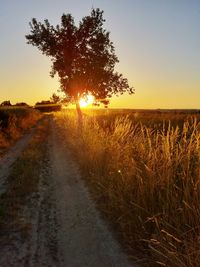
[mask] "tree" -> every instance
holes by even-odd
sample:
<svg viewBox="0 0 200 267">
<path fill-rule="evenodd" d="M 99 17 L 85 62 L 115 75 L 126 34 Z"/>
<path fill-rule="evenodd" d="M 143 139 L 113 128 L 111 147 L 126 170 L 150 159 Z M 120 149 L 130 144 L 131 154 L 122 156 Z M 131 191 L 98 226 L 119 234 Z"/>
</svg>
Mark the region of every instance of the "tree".
<svg viewBox="0 0 200 267">
<path fill-rule="evenodd" d="M 0 106 L 5 106 L 3 107 L 8 106 L 12 106 L 11 102 L 8 100 L 4 101 L 0 104 Z"/>
<path fill-rule="evenodd" d="M 53 93 L 50 99 L 51 99 L 51 101 L 55 104 L 59 103 L 61 100 L 59 96 L 54 93 Z"/>
<path fill-rule="evenodd" d="M 77 112 L 81 118 L 81 112 L 79 103 L 79 99 L 90 93 L 95 97 L 97 101 L 107 104 L 109 98 L 113 95 L 119 95 L 127 92 L 131 94 L 134 93 L 134 89 L 128 85 L 128 81 L 122 74 L 115 72 L 114 67 L 119 61 L 115 53 L 114 45 L 110 40 L 110 33 L 103 28 L 103 25 L 105 21 L 103 17 L 103 11 L 97 8 L 92 10 L 90 15 L 83 17 L 78 26 L 75 25 L 74 19 L 71 14 L 63 14 L 61 18 L 61 25 L 52 26 L 46 18 L 43 23 L 38 22 L 34 17 L 30 23 L 29 23 L 31 30 L 30 34 L 26 35 L 27 43 L 37 47 L 43 54 L 51 58 L 52 66 L 50 74 L 53 77 L 58 74 L 61 89 L 71 101 L 71 102 L 76 103 Z"/>
<path fill-rule="evenodd" d="M 28 107 L 28 104 L 24 102 L 19 102 L 14 105 L 17 106 Z"/>
</svg>

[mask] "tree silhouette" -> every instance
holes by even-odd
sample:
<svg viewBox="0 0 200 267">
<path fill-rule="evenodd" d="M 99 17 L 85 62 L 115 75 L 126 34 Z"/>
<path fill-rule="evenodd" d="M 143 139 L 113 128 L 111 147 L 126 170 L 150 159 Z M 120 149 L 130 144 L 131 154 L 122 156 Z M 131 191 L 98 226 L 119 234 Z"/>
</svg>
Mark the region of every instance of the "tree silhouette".
<svg viewBox="0 0 200 267">
<path fill-rule="evenodd" d="M 3 101 L 0 105 L 1 106 L 6 106 L 4 107 L 8 106 L 12 106 L 11 102 L 9 101 L 11 100 L 5 100 L 7 101 Z"/>
<path fill-rule="evenodd" d="M 28 107 L 29 105 L 27 103 L 23 102 L 19 102 L 14 105 L 16 106 L 18 106 L 21 107 L 19 106 L 24 107 Z"/>
<path fill-rule="evenodd" d="M 52 26 L 46 18 L 43 23 L 38 22 L 34 17 L 30 23 L 31 33 L 26 35 L 27 43 L 37 47 L 43 54 L 51 58 L 52 64 L 52 68 L 50 73 L 53 78 L 58 73 L 61 90 L 66 94 L 70 101 L 76 104 L 78 114 L 81 116 L 81 112 L 79 103 L 79 99 L 85 96 L 89 93 L 93 95 L 97 101 L 108 104 L 108 99 L 113 95 L 119 95 L 125 92 L 132 94 L 135 90 L 129 86 L 128 81 L 123 75 L 115 71 L 114 68 L 119 61 L 115 54 L 115 50 L 113 44 L 110 40 L 110 33 L 103 28 L 103 25 L 105 21 L 103 17 L 103 11 L 97 8 L 92 10 L 90 15 L 83 17 L 78 26 L 75 25 L 74 19 L 71 14 L 62 14 L 60 25 Z"/>
<path fill-rule="evenodd" d="M 51 101 L 55 104 L 61 102 L 61 98 L 57 95 L 54 93 L 53 93 L 50 99 L 51 99 Z"/>
</svg>

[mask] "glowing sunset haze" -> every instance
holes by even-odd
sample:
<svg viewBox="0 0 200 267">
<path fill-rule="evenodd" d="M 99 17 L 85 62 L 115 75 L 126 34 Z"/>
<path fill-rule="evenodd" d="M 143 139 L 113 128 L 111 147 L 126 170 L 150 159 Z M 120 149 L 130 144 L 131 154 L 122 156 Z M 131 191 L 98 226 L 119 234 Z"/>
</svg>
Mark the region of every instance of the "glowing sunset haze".
<svg viewBox="0 0 200 267">
<path fill-rule="evenodd" d="M 25 35 L 29 33 L 29 23 L 34 16 L 39 22 L 47 18 L 53 25 L 59 24 L 62 13 L 71 13 L 77 23 L 84 16 L 88 15 L 93 7 L 104 10 L 105 27 L 110 33 L 110 38 L 113 42 L 119 61 L 116 69 L 129 79 L 129 84 L 135 88 L 135 95 L 125 95 L 111 98 L 110 108 L 172 108 L 200 109 L 200 37 L 199 33 L 200 23 L 200 0 L 171 0 L 167 1 L 151 0 L 128 0 L 124 1 L 84 0 L 71 1 L 63 0 L 32 0 L 28 1 L 22 0 L 17 1 L 8 0 L 0 2 L 0 19 L 1 31 L 0 54 L 0 75 L 1 79 L 0 90 L 0 101 L 9 100 L 13 103 L 24 101 L 30 104 L 43 100 L 48 100 L 52 94 L 59 89 L 58 78 L 52 79 L 49 74 L 51 63 L 50 59 L 40 53 L 37 48 L 26 44 Z"/>
</svg>

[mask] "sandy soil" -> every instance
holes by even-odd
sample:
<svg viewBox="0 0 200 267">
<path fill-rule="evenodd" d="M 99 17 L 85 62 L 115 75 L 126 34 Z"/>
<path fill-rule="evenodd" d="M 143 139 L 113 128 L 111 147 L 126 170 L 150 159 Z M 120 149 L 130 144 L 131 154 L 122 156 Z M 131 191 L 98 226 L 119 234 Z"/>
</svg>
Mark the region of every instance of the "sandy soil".
<svg viewBox="0 0 200 267">
<path fill-rule="evenodd" d="M 71 156 L 69 151 L 65 147 L 64 142 L 54 121 L 50 117 L 50 133 L 47 145 L 48 149 L 47 157 L 44 161 L 44 166 L 40 176 L 40 180 L 37 194 L 33 195 L 28 206 L 25 206 L 24 215 L 31 225 L 29 234 L 26 238 L 15 243 L 12 248 L 0 247 L 0 266 L 29 266 L 40 267 L 44 266 L 79 267 L 95 267 L 118 266 L 120 267 L 133 266 L 127 259 L 117 242 L 114 239 L 108 228 L 99 215 L 83 181 L 81 179 L 78 168 Z M 4 158 L 4 164 L 8 163 Z"/>
</svg>

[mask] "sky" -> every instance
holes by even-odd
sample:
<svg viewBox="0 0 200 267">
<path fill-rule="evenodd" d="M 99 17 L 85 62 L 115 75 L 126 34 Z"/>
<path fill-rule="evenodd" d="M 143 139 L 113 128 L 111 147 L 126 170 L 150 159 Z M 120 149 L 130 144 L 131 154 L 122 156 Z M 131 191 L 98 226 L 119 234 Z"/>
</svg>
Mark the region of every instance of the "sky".
<svg viewBox="0 0 200 267">
<path fill-rule="evenodd" d="M 57 92 L 59 88 L 58 78 L 52 79 L 49 74 L 51 63 L 50 59 L 43 55 L 36 47 L 26 44 L 25 35 L 30 32 L 29 22 L 34 17 L 41 21 L 47 18 L 53 25 L 59 24 L 61 15 L 65 13 L 71 13 L 77 23 L 86 15 L 90 14 L 92 8 L 104 9 L 105 27 L 110 33 L 110 38 L 114 44 L 116 53 L 120 61 L 116 66 L 116 71 L 121 72 L 128 80 L 130 85 L 135 88 L 135 95 L 126 95 L 111 98 L 110 108 L 137 108 L 154 109 L 161 108 L 200 109 L 200 0 L 73 0 L 0 0 L 0 101 L 9 100 L 14 103 L 23 101 L 33 105 L 36 101 L 49 99 L 53 92 Z"/>
</svg>

